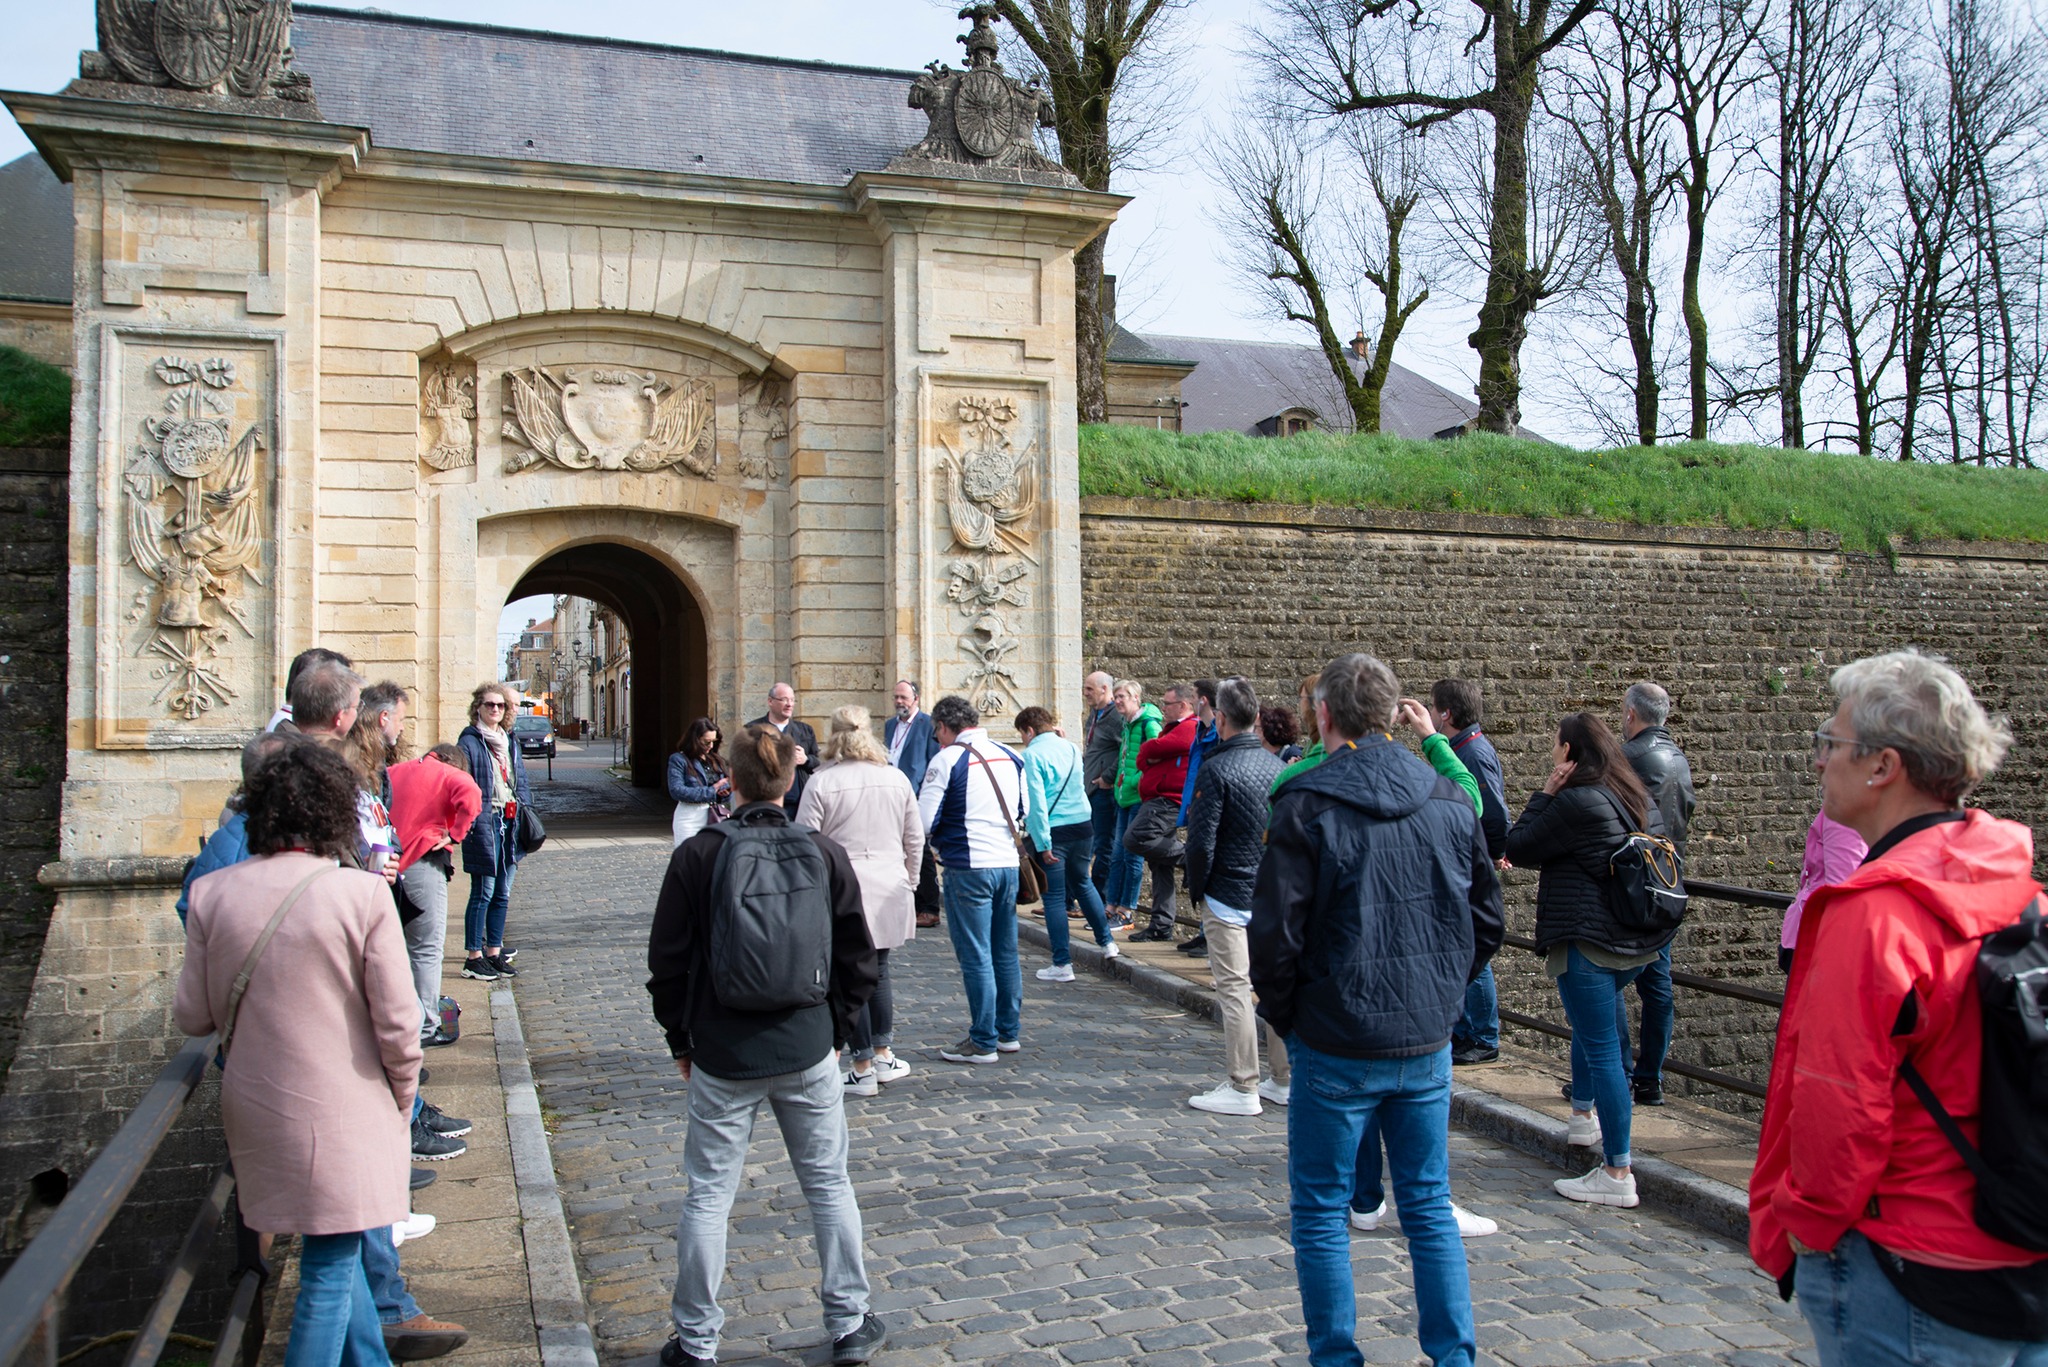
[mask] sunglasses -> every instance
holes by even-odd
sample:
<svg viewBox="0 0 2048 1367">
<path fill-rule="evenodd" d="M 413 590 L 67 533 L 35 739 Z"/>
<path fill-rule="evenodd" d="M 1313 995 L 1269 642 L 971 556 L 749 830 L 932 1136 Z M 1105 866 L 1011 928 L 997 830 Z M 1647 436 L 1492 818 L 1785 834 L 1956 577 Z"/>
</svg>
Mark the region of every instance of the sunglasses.
<svg viewBox="0 0 2048 1367">
<path fill-rule="evenodd" d="M 506 710 L 507 705 L 503 702 L 491 701 L 486 701 L 480 705 L 480 710 L 491 711 L 501 711 Z"/>
</svg>

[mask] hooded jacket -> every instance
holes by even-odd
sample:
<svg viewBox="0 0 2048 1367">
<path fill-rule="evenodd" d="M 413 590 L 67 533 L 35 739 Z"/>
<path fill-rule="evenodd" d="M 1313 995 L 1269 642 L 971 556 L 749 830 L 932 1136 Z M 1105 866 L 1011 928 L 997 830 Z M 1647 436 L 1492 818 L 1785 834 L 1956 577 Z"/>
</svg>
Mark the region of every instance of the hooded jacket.
<svg viewBox="0 0 2048 1367">
<path fill-rule="evenodd" d="M 1134 717 L 1127 719 L 1120 734 L 1115 794 L 1118 804 L 1123 807 L 1135 807 L 1141 800 L 1138 755 L 1141 745 L 1161 734 L 1162 715 L 1156 705 L 1145 702 Z"/>
<path fill-rule="evenodd" d="M 1504 930 L 1502 897 L 1473 803 L 1461 788 L 1383 734 L 1334 750 L 1320 765 L 1291 779 L 1274 797 L 1265 853 L 1256 880 L 1249 933 L 1250 970 L 1260 1015 L 1283 1037 L 1291 1032 L 1317 1051 L 1353 1058 L 1392 1058 L 1426 1055 L 1446 1046 L 1463 1006 L 1465 988 L 1498 949 Z"/>
<path fill-rule="evenodd" d="M 1506 837 L 1507 858 L 1517 867 L 1541 869 L 1536 896 L 1535 952 L 1545 954 L 1554 945 L 1580 940 L 1617 954 L 1634 955 L 1658 951 L 1675 936 L 1675 931 L 1644 931 L 1627 927 L 1615 918 L 1607 900 L 1608 862 L 1630 832 L 1623 819 L 1624 806 L 1601 785 L 1586 784 L 1565 788 L 1554 796 L 1538 790 Z M 1647 809 L 1645 831 L 1650 834 L 1663 834 L 1662 818 L 1654 803 Z"/>
<path fill-rule="evenodd" d="M 1980 938 L 2013 923 L 2040 887 L 2031 877 L 2032 835 L 2026 826 L 1971 809 L 1964 818 L 1913 833 L 1841 882 L 1820 888 L 1808 899 L 1781 1017 L 1750 1195 L 1752 1256 L 1768 1272 L 1781 1278 L 1794 1262 L 1789 1237 L 1826 1252 L 1850 1229 L 1909 1259 L 1948 1268 L 1981 1269 L 2031 1265 L 2047 1257 L 2002 1242 L 1973 1222 L 1974 1178 L 1899 1074 L 1909 1058 L 1970 1139 L 1977 1139 L 1982 1036 L 1975 966 Z"/>
</svg>

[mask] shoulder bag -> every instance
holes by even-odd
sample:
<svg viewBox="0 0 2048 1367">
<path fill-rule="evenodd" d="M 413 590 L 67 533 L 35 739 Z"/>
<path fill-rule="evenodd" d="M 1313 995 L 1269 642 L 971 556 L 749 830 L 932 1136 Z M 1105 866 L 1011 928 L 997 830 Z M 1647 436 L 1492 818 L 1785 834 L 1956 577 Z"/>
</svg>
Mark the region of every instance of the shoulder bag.
<svg viewBox="0 0 2048 1367">
<path fill-rule="evenodd" d="M 1045 885 L 1045 874 L 1036 861 L 1035 853 L 1028 838 L 1018 830 L 1014 817 L 987 760 L 969 746 L 969 755 L 984 771 L 995 794 L 997 805 L 1003 813 L 1017 850 L 1018 860 L 1018 887 L 1015 901 L 1017 906 L 1036 906 L 1042 903 Z M 1020 764 L 1018 778 L 1021 788 L 1025 780 Z"/>
<path fill-rule="evenodd" d="M 287 914 L 314 880 L 335 869 L 324 867 L 311 871 L 287 894 L 254 943 L 230 989 L 219 1033 L 219 1050 L 223 1058 L 227 1056 L 236 1027 L 240 1006 L 248 988 L 254 970 L 272 938 Z"/>
</svg>

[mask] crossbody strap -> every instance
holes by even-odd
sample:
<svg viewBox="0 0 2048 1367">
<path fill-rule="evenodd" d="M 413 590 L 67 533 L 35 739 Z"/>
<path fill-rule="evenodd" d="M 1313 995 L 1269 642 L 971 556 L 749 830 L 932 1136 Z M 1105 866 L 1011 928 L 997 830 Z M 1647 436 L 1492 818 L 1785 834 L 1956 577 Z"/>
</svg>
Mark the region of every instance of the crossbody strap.
<svg viewBox="0 0 2048 1367">
<path fill-rule="evenodd" d="M 234 1035 L 240 1007 L 257 964 L 287 914 L 311 884 L 325 874 L 338 870 L 322 866 L 309 873 L 287 894 L 254 943 L 230 989 L 219 1034 L 219 1047 L 223 1056 L 227 1055 Z"/>
<path fill-rule="evenodd" d="M 1018 827 L 1001 790 L 999 782 L 995 779 L 992 767 L 989 762 L 970 747 L 967 750 L 971 760 L 982 767 L 996 796 L 997 804 L 1002 811 L 1014 842 L 1019 838 Z M 1022 777 L 1020 772 L 1020 788 Z"/>
</svg>

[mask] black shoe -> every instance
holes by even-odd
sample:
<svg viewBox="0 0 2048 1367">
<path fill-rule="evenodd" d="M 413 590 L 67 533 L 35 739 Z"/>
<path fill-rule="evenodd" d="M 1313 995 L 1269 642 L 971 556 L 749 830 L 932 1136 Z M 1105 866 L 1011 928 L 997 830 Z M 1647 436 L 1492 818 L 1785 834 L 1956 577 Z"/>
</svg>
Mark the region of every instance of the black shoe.
<svg viewBox="0 0 2048 1367">
<path fill-rule="evenodd" d="M 1474 1044 L 1470 1046 L 1454 1047 L 1451 1055 L 1453 1066 L 1461 1066 L 1485 1063 L 1496 1061 L 1500 1056 L 1499 1048 L 1488 1048 Z"/>
<path fill-rule="evenodd" d="M 483 958 L 490 970 L 499 977 L 516 977 L 518 973 L 504 957 L 487 955 Z"/>
<path fill-rule="evenodd" d="M 1635 1082 L 1632 1091 L 1634 1104 L 1644 1106 L 1660 1107 L 1665 1104 L 1661 1082 Z"/>
<path fill-rule="evenodd" d="M 411 1169 L 409 1181 L 409 1190 L 416 1191 L 432 1184 L 438 1179 L 438 1172 L 429 1169 L 415 1167 Z"/>
<path fill-rule="evenodd" d="M 716 1357 L 706 1358 L 693 1355 L 682 1349 L 679 1339 L 673 1333 L 660 1352 L 659 1361 L 662 1367 L 697 1367 L 701 1364 L 707 1367 L 715 1367 Z"/>
<path fill-rule="evenodd" d="M 432 1103 L 423 1103 L 418 1122 L 434 1133 L 446 1138 L 456 1138 L 469 1134 L 473 1127 L 470 1121 L 448 1116 Z"/>
<path fill-rule="evenodd" d="M 499 974 L 493 966 L 493 961 L 485 956 L 478 955 L 466 958 L 462 972 L 462 977 L 484 981 L 495 981 Z"/>
<path fill-rule="evenodd" d="M 837 1367 L 848 1364 L 864 1364 L 887 1343 L 887 1331 L 881 1320 L 870 1312 L 855 1329 L 833 1341 L 831 1362 Z"/>
<path fill-rule="evenodd" d="M 428 1083 L 430 1076 L 429 1069 L 423 1066 L 419 1071 L 417 1082 L 419 1086 L 424 1086 Z"/>
<path fill-rule="evenodd" d="M 509 946 L 505 946 L 500 949 L 498 957 L 509 963 L 516 959 L 521 950 Z"/>
<path fill-rule="evenodd" d="M 459 1036 L 448 1033 L 445 1029 L 437 1028 L 432 1035 L 421 1036 L 421 1044 L 423 1048 L 443 1047 L 454 1044 L 458 1041 Z M 426 1081 L 423 1075 L 420 1082 Z"/>
<path fill-rule="evenodd" d="M 1148 928 L 1134 933 L 1127 937 L 1126 943 L 1137 943 L 1164 942 L 1170 940 L 1172 932 L 1168 930 L 1156 930 Z"/>
<path fill-rule="evenodd" d="M 1206 956 L 1208 949 L 1206 934 L 1199 934 L 1189 940 L 1176 945 L 1178 952 L 1192 956 Z"/>
<path fill-rule="evenodd" d="M 411 1155 L 414 1160 L 431 1162 L 452 1159 L 466 1153 L 467 1147 L 462 1140 L 437 1134 L 425 1125 L 423 1113 L 421 1118 L 413 1120 L 411 1128 Z"/>
<path fill-rule="evenodd" d="M 1567 1082 L 1560 1086 L 1560 1094 L 1562 1098 L 1568 1101 L 1573 1100 L 1573 1089 L 1571 1083 Z"/>
</svg>

